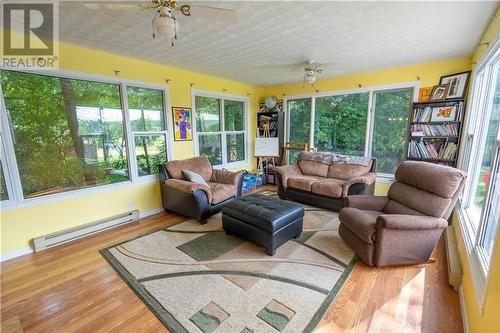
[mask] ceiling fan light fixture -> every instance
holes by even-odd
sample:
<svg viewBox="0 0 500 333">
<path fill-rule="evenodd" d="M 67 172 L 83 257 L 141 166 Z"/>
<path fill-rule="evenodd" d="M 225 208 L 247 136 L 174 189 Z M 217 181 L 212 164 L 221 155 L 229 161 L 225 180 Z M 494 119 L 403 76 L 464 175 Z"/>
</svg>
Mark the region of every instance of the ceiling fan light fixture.
<svg viewBox="0 0 500 333">
<path fill-rule="evenodd" d="M 163 7 L 159 9 L 157 14 L 153 20 L 153 38 L 166 38 L 172 41 L 172 47 L 176 38 L 177 40 L 177 33 L 179 30 L 179 25 L 175 17 L 171 14 L 171 10 L 167 8 Z"/>
<path fill-rule="evenodd" d="M 310 70 L 312 71 L 307 71 L 304 76 L 304 81 L 309 84 L 311 85 L 315 83 L 316 81 L 316 77 L 314 71 Z"/>
</svg>

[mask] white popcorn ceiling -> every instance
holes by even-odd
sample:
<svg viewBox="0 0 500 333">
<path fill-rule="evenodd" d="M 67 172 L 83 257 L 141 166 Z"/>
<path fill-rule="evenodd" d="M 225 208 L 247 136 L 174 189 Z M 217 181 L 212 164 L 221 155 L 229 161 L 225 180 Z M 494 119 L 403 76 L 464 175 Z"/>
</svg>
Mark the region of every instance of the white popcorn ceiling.
<svg viewBox="0 0 500 333">
<path fill-rule="evenodd" d="M 166 39 L 152 39 L 151 21 L 156 12 L 135 10 L 91 10 L 83 7 L 81 2 L 60 2 L 60 40 L 81 46 L 238 81 L 261 85 L 268 85 L 301 81 L 303 76 L 302 66 L 288 67 L 278 65 L 300 63 L 309 59 L 334 64 L 334 70 L 325 70 L 319 78 L 340 74 L 344 75 L 426 62 L 453 57 L 471 55 L 476 47 L 496 8 L 497 2 L 296 2 L 226 1 L 208 2 L 183 2 L 179 4 L 193 4 L 237 10 L 240 22 L 231 24 L 211 21 L 204 18 L 177 16 L 181 29 L 174 48 Z"/>
</svg>

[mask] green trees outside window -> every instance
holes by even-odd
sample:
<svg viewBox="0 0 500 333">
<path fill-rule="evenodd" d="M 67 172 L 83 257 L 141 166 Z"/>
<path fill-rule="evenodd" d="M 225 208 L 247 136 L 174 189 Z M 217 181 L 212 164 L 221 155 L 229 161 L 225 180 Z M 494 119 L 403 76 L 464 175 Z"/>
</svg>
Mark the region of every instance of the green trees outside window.
<svg viewBox="0 0 500 333">
<path fill-rule="evenodd" d="M 166 126 L 164 116 L 164 103 L 162 93 L 160 90 L 131 86 L 127 86 L 127 92 L 128 106 L 131 128 L 134 139 L 138 175 L 141 176 L 149 175 L 158 173 L 158 165 L 166 162 L 167 158 L 166 133 Z"/>
<path fill-rule="evenodd" d="M 372 156 L 377 159 L 377 170 L 379 173 L 394 174 L 398 166 L 405 158 L 404 154 L 409 112 L 412 96 L 412 89 L 400 89 L 396 90 L 380 91 L 374 93 L 374 111 L 372 147 Z"/>
<path fill-rule="evenodd" d="M 120 90 L 117 84 L 105 83 L 2 70 L 0 78 L 14 143 L 14 147 L 23 193 L 26 198 L 125 181 L 129 180 L 126 146 Z"/>
<path fill-rule="evenodd" d="M 314 146 L 320 151 L 335 152 L 339 154 L 359 156 L 363 156 L 365 151 L 365 143 L 369 94 L 367 93 L 354 94 L 330 96 L 316 98 L 315 103 L 315 119 Z"/>
<path fill-rule="evenodd" d="M 195 98 L 195 106 L 198 144 L 198 152 L 200 156 L 205 156 L 211 161 L 212 165 L 219 165 L 246 160 L 245 141 L 246 128 L 245 123 L 245 103 L 241 101 L 196 95 Z"/>
<path fill-rule="evenodd" d="M 412 98 L 413 88 L 401 88 L 403 89 L 386 90 L 306 98 L 289 100 L 287 105 L 289 117 L 289 141 L 308 142 L 319 151 L 333 152 L 344 155 L 364 156 L 366 151 L 369 151 L 369 155 L 377 158 L 377 172 L 384 174 L 393 174 L 399 164 L 404 158 L 404 149 L 407 127 L 408 116 Z M 294 163 L 298 156 L 299 152 L 291 152 L 289 163 Z M 370 105 L 370 95 L 372 95 L 372 118 L 370 123 L 368 112 Z M 366 141 L 367 132 L 371 139 L 370 146 L 366 147 Z M 313 140 L 313 146 L 310 141 L 311 129 Z M 311 127 L 311 119 L 315 121 Z M 366 127 L 371 123 L 371 128 Z M 312 108 L 314 99 L 314 110 Z"/>
</svg>

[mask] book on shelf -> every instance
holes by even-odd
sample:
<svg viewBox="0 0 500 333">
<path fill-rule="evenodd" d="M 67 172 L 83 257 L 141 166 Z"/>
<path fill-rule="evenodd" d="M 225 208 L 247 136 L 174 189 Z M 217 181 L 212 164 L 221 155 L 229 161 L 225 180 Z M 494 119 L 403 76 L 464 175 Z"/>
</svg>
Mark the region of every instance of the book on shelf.
<svg viewBox="0 0 500 333">
<path fill-rule="evenodd" d="M 436 139 L 430 140 L 410 140 L 408 148 L 408 158 L 431 159 L 447 160 L 451 160 L 455 159 L 458 147 L 457 143 Z"/>
<path fill-rule="evenodd" d="M 436 122 L 457 121 L 461 121 L 463 110 L 464 105 L 463 101 L 461 101 L 452 105 L 438 106 L 431 106 L 417 107 L 413 109 L 412 122 Z"/>
<path fill-rule="evenodd" d="M 411 136 L 458 136 L 458 124 L 455 123 L 451 124 L 411 124 Z"/>
</svg>

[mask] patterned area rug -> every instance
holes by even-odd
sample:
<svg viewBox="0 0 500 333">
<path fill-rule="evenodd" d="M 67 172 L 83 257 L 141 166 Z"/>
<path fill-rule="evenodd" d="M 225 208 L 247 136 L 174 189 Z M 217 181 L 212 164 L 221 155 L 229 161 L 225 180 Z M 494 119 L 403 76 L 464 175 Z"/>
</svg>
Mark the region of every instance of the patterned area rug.
<svg viewBox="0 0 500 333">
<path fill-rule="evenodd" d="M 340 238 L 337 232 L 338 222 L 337 213 L 306 206 L 303 233 L 299 239 L 289 241 L 277 249 L 275 257 L 268 256 L 264 249 L 234 236 L 226 236 L 221 227 L 221 214 L 215 215 L 204 226 L 192 220 L 103 249 L 101 253 L 128 284 L 171 332 L 311 332 L 322 318 L 351 271 L 356 260 L 352 251 Z"/>
</svg>

